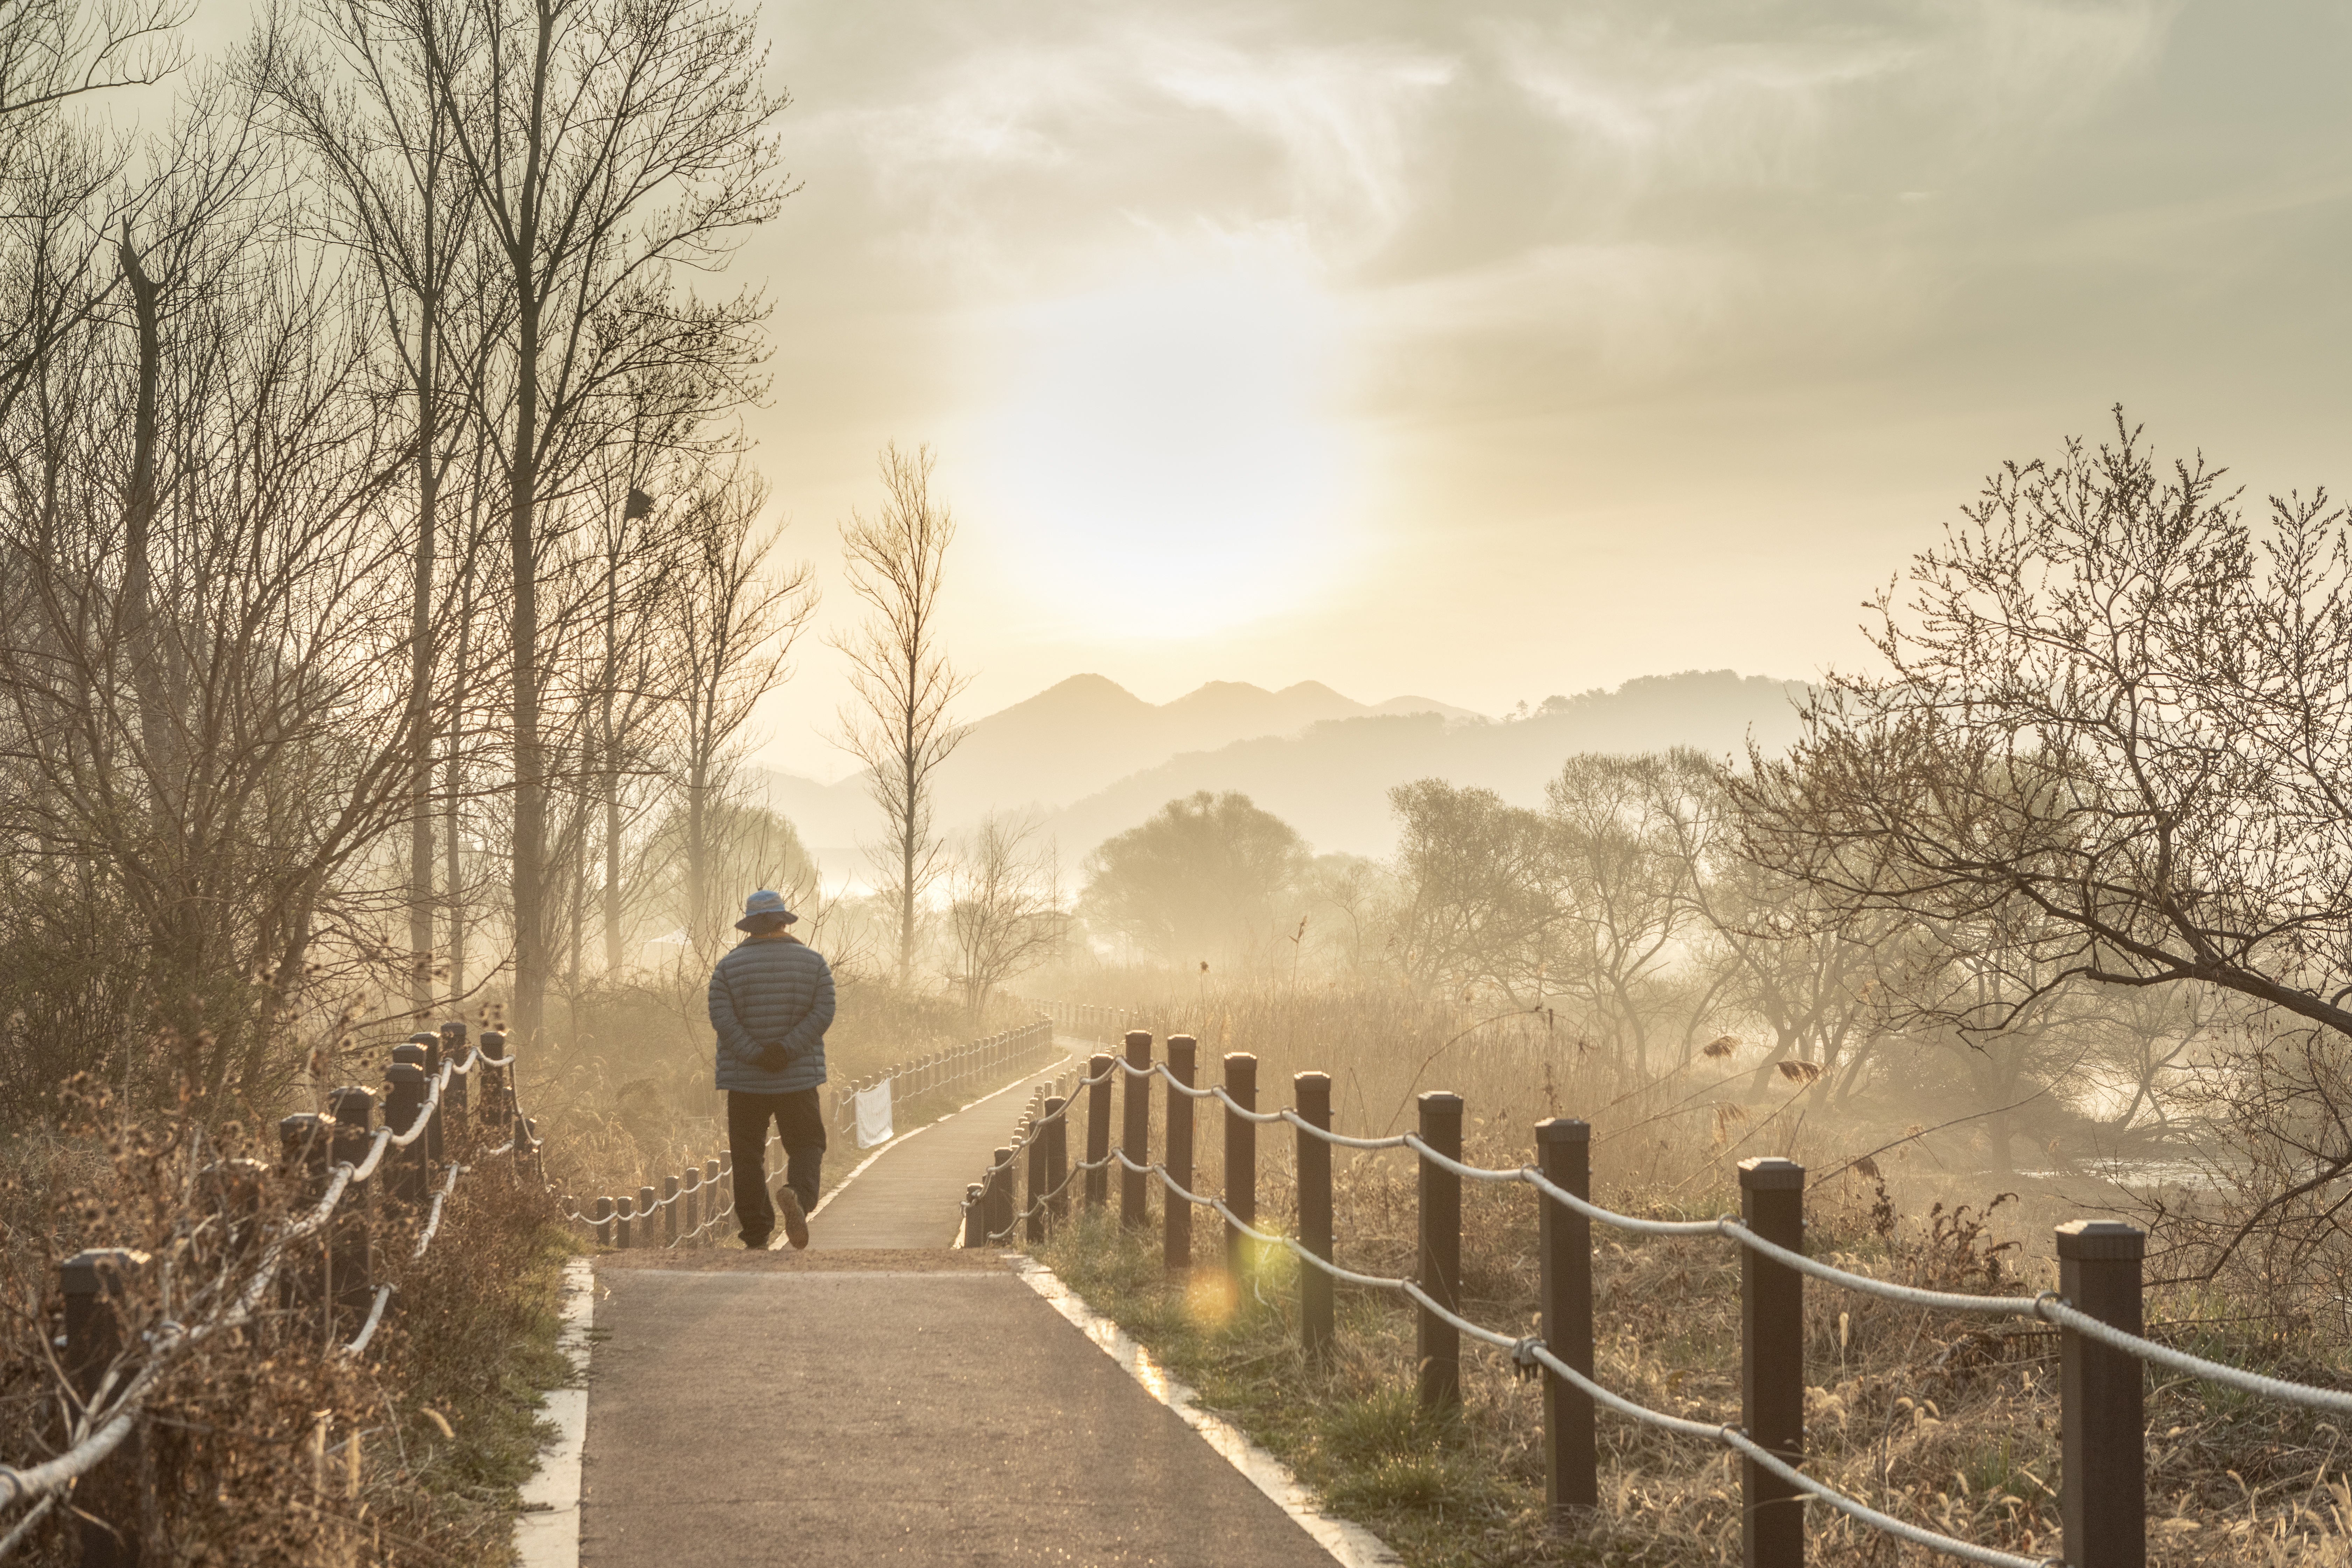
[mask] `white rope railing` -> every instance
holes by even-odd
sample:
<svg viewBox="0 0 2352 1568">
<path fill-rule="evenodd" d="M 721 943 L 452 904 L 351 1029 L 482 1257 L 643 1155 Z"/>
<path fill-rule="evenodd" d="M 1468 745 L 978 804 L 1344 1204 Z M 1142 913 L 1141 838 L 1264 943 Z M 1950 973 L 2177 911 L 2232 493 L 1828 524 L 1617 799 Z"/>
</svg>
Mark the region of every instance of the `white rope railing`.
<svg viewBox="0 0 2352 1568">
<path fill-rule="evenodd" d="M 52 1496 L 87 1473 L 115 1450 L 139 1422 L 145 1398 L 178 1356 L 220 1330 L 247 1321 L 269 1293 L 289 1247 L 318 1233 L 331 1219 L 352 1186 L 373 1176 L 387 1149 L 410 1147 L 428 1131 L 447 1083 L 482 1066 L 510 1068 L 515 1057 L 488 1058 L 477 1044 L 463 1061 L 444 1061 L 408 1129 L 397 1133 L 388 1124 L 377 1130 L 362 1161 L 334 1163 L 320 1195 L 305 1214 L 284 1222 L 269 1236 L 260 1262 L 242 1289 L 214 1317 L 193 1328 L 167 1320 L 147 1334 L 147 1363 L 119 1392 L 110 1369 L 86 1405 L 68 1450 L 36 1466 L 0 1466 L 0 1509 L 36 1496 Z M 380 1287 L 361 1333 L 338 1351 L 345 1355 L 361 1353 L 375 1335 L 395 1286 Z M 444 1207 L 464 1166 L 453 1163 L 410 1260 L 421 1259 L 437 1232 Z M 519 1131 L 535 1150 L 541 1143 L 519 1119 Z M 511 1152 L 513 1138 L 496 1153 Z"/>
</svg>

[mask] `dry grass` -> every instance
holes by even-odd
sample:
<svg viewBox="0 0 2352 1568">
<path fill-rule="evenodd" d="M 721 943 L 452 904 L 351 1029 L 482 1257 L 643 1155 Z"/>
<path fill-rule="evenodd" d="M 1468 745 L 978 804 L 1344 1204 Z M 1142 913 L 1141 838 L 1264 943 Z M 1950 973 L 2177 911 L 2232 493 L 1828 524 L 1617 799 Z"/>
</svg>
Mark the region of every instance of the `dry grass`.
<svg viewBox="0 0 2352 1568">
<path fill-rule="evenodd" d="M 176 1360 L 149 1399 L 142 1448 L 126 1450 L 142 1496 L 147 1561 L 253 1564 L 475 1564 L 509 1562 L 510 1521 L 539 1447 L 539 1394 L 567 1374 L 554 1349 L 556 1279 L 570 1247 L 537 1186 L 503 1162 L 487 1162 L 460 1180 L 426 1258 L 410 1263 L 418 1216 L 385 1206 L 373 1227 L 379 1278 L 399 1285 L 394 1310 L 363 1361 L 322 1353 L 357 1327 L 353 1316 L 278 1300 L 247 1326 L 222 1331 Z M 240 1130 L 163 1121 L 115 1126 L 99 1104 L 80 1129 L 20 1135 L 10 1142 L 0 1199 L 7 1260 L 0 1321 L 0 1451 L 17 1463 L 55 1452 L 64 1434 L 61 1383 L 45 1349 L 62 1326 L 58 1261 L 86 1246 L 131 1246 L 156 1260 L 126 1301 L 133 1322 L 201 1319 L 210 1303 L 200 1283 L 245 1269 L 221 1248 L 219 1215 L 194 1177 L 214 1160 L 260 1152 Z M 23 1549 L 33 1563 L 73 1561 L 62 1510 L 54 1510 Z M 295 1183 L 275 1176 L 265 1184 L 264 1213 L 281 1215 L 299 1199 Z"/>
<path fill-rule="evenodd" d="M 1412 1315 L 1386 1295 L 1343 1291 L 1339 1352 L 1329 1367 L 1310 1366 L 1296 1348 L 1295 1264 L 1283 1253 L 1261 1259 L 1237 1301 L 1222 1285 L 1222 1243 L 1213 1216 L 1196 1223 L 1195 1267 L 1186 1285 L 1161 1277 L 1156 1202 L 1152 1227 L 1139 1240 L 1107 1224 L 1076 1225 L 1045 1249 L 1057 1269 L 1294 1467 L 1340 1512 L 1362 1520 L 1421 1568 L 1491 1563 L 1685 1563 L 1738 1560 L 1738 1468 L 1720 1450 L 1603 1415 L 1601 1508 L 1559 1529 L 1542 1516 L 1540 1395 L 1497 1358 L 1466 1346 L 1462 1419 L 1437 1421 L 1412 1406 Z M 1596 1194 L 1620 1210 L 1667 1218 L 1737 1211 L 1736 1158 L 1783 1153 L 1826 1172 L 1853 1152 L 1794 1081 L 1750 1100 L 1734 1058 L 1651 1085 L 1628 1084 L 1526 1017 L 1493 1022 L 1327 990 L 1299 995 L 1233 991 L 1190 1008 L 1146 1008 L 1155 1025 L 1197 1030 L 1205 1063 L 1230 1047 L 1259 1056 L 1262 1108 L 1287 1103 L 1290 1071 L 1329 1071 L 1341 1131 L 1379 1133 L 1407 1127 L 1415 1089 L 1454 1089 L 1470 1104 L 1469 1158 L 1492 1166 L 1527 1163 L 1534 1119 L 1581 1113 L 1595 1124 Z M 1963 1321 L 1808 1285 L 1808 1469 L 1874 1507 L 1964 1538 L 2022 1552 L 2058 1550 L 2056 1336 L 2031 1324 Z M 2352 1565 L 2352 1450 L 2322 1418 L 2169 1376 L 2149 1382 L 2151 1561 L 2161 1564 Z M 2021 1292 L 2054 1284 L 2046 1224 L 2080 1211 L 2067 1191 L 2036 1190 L 2024 1201 L 1890 1153 L 1816 1185 L 1809 1196 L 1809 1249 L 1857 1271 L 1934 1288 Z M 1597 1362 L 1605 1384 L 1651 1407 L 1695 1419 L 1738 1418 L 1738 1255 L 1726 1242 L 1638 1239 L 1603 1232 L 1596 1246 Z M 2311 1381 L 2352 1386 L 2341 1338 L 2323 1332 L 2320 1314 L 2255 1313 L 2210 1290 L 2151 1293 L 2148 1320 L 2198 1352 Z M 1536 1310 L 1536 1200 L 1527 1190 L 1472 1184 L 1465 1198 L 1464 1271 L 1469 1316 L 1506 1332 L 1530 1332 Z M 1340 1155 L 1335 1164 L 1339 1261 L 1370 1272 L 1412 1271 L 1416 1195 L 1408 1156 Z M 1812 1508 L 1811 1561 L 1876 1568 L 1943 1561 Z M 1292 1133 L 1259 1132 L 1261 1223 L 1292 1226 Z M 1195 1169 L 1212 1188 L 1222 1167 L 1221 1114 L 1204 1110 L 1196 1128 Z"/>
</svg>

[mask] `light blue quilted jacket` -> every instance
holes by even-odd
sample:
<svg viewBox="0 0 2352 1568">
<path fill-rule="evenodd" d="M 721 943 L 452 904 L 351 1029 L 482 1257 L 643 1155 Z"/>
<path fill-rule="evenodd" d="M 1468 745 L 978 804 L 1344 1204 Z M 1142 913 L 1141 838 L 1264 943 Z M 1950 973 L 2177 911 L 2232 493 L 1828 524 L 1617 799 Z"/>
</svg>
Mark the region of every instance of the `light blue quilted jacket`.
<svg viewBox="0 0 2352 1568">
<path fill-rule="evenodd" d="M 788 937 L 746 940 L 726 953 L 713 969 L 708 996 L 709 1014 L 716 1035 L 716 1087 L 721 1090 L 773 1095 L 814 1088 L 827 1081 L 823 1037 L 835 1012 L 835 984 L 826 962 L 814 949 Z M 763 1064 L 762 1048 L 780 1045 L 782 1052 L 769 1051 Z"/>
</svg>

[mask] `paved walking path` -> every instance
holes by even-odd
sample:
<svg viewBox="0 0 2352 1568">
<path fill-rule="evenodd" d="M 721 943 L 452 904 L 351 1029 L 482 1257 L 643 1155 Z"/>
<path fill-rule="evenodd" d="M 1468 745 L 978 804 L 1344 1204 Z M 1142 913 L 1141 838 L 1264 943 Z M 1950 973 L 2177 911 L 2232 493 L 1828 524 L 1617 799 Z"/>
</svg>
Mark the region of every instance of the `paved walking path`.
<svg viewBox="0 0 2352 1568">
<path fill-rule="evenodd" d="M 813 1249 L 921 1248 L 951 1246 L 960 1225 L 965 1187 L 982 1178 L 995 1148 L 1005 1145 L 1035 1086 L 1059 1077 L 1074 1079 L 1085 1072 L 1083 1059 L 1055 1062 L 1026 1079 L 952 1116 L 914 1131 L 884 1149 L 872 1165 L 822 1203 L 811 1224 Z M 847 1149 L 829 1152 L 827 1159 L 862 1160 L 852 1140 Z"/>
<path fill-rule="evenodd" d="M 598 1261 L 579 1560 L 598 1568 L 727 1568 L 754 1564 L 1068 1564 L 1118 1568 L 1330 1568 L 1332 1561 L 1303 1529 L 990 1251 L 950 1250 L 962 1190 L 1008 1135 L 1028 1097 L 1022 1086 L 905 1141 L 849 1184 L 816 1216 L 807 1253 L 712 1251 L 612 1253 Z"/>
</svg>

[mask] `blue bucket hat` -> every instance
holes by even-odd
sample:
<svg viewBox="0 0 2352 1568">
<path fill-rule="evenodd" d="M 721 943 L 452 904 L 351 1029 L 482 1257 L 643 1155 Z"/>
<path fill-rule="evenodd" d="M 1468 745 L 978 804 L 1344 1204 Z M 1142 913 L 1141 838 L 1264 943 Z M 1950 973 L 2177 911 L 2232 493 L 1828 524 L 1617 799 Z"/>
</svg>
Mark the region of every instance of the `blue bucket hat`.
<svg viewBox="0 0 2352 1568">
<path fill-rule="evenodd" d="M 782 895 L 774 890 L 760 889 L 747 898 L 743 918 L 735 922 L 736 929 L 748 932 L 774 924 L 791 924 L 800 918 L 788 908 Z"/>
</svg>

